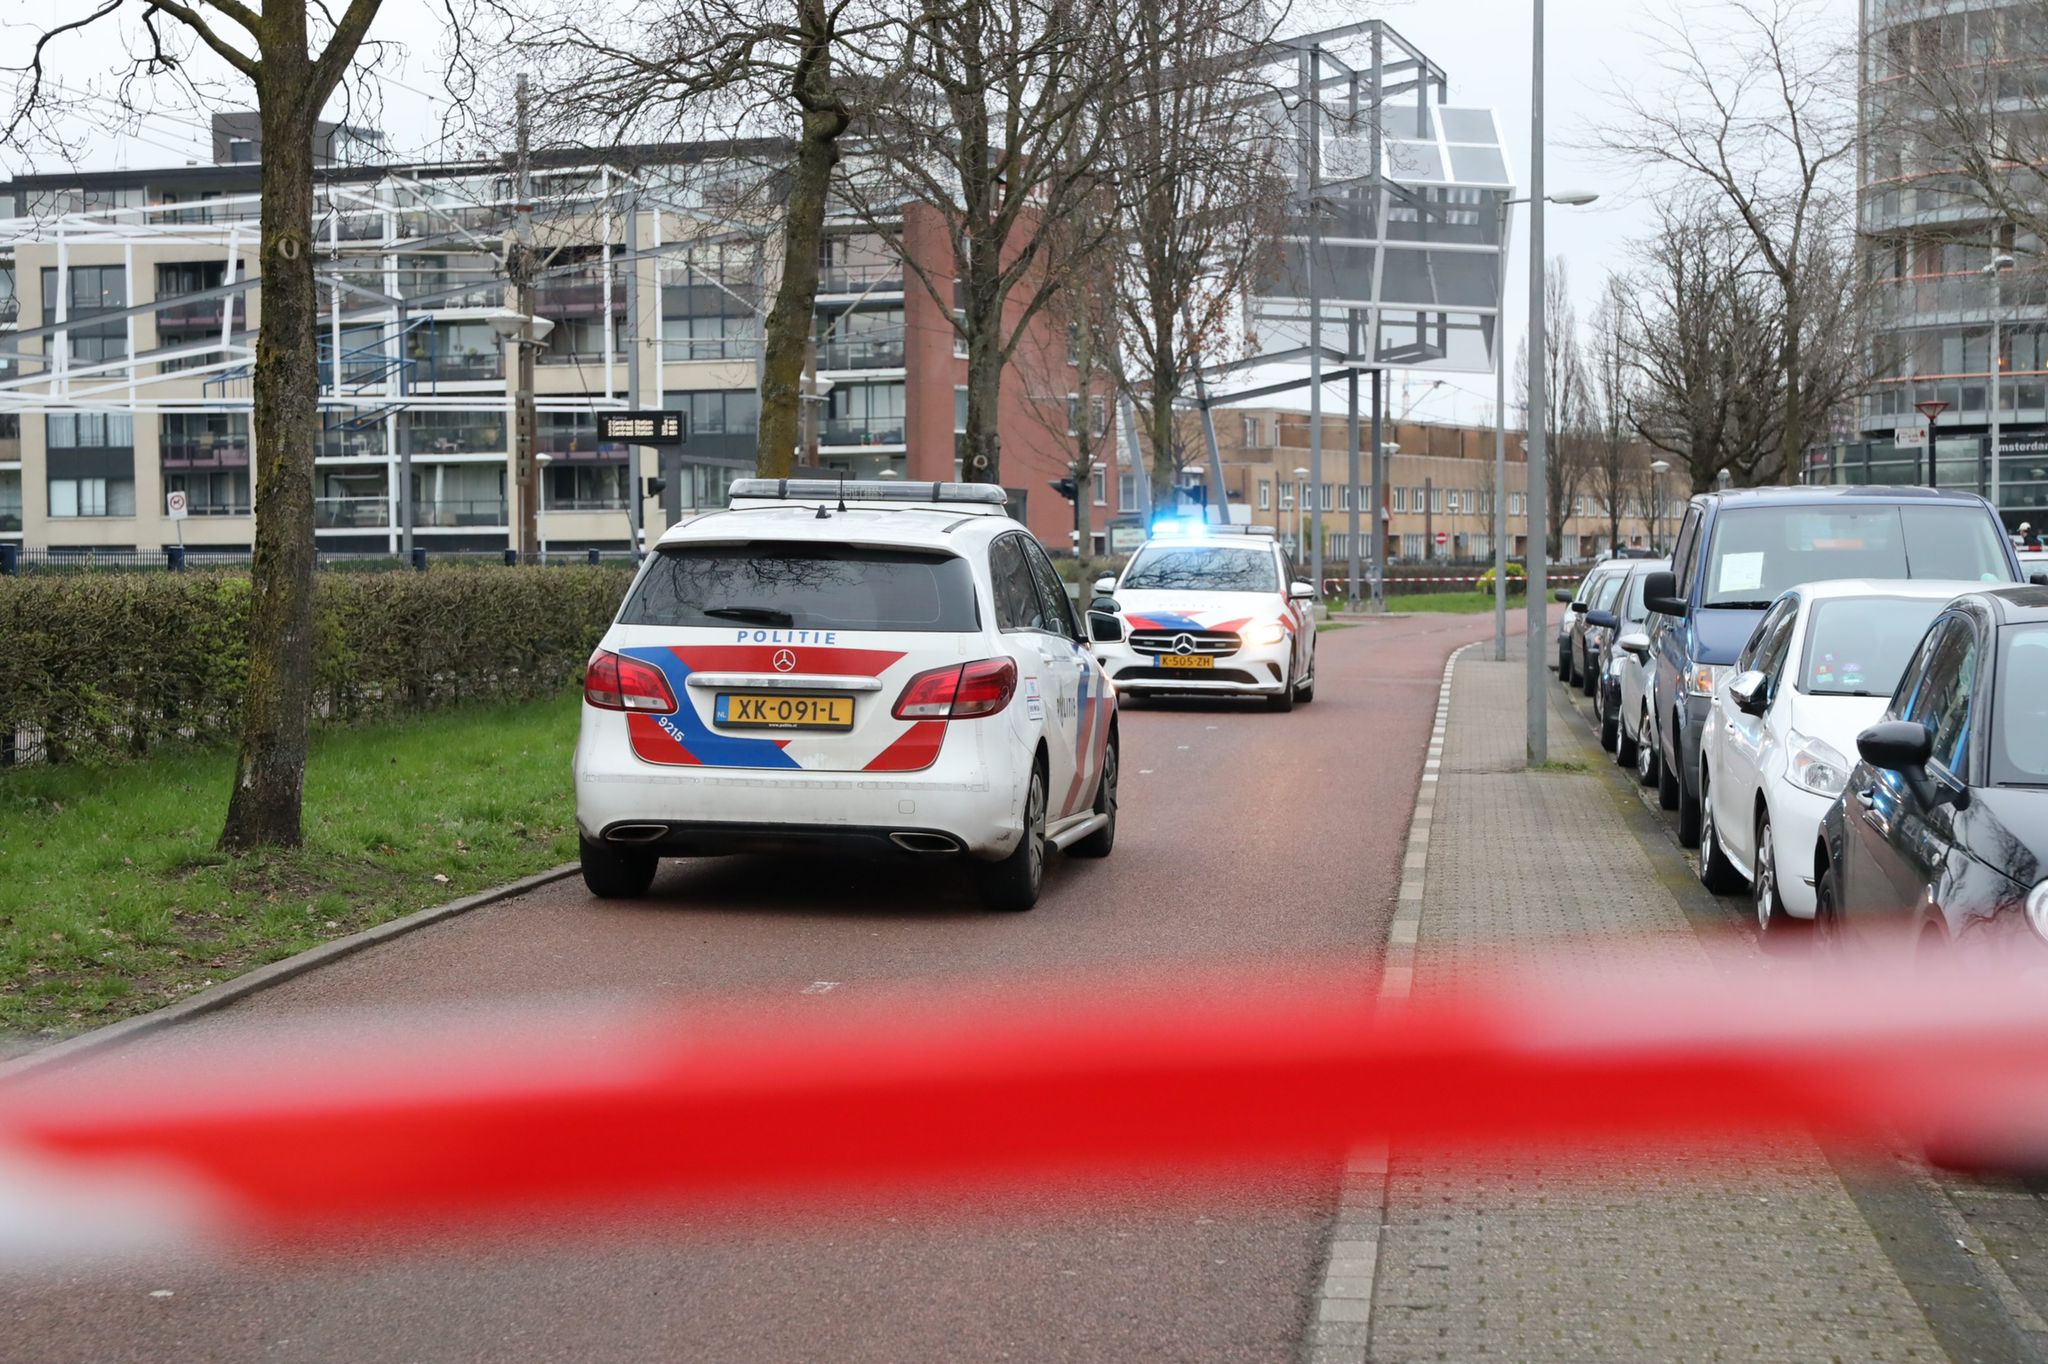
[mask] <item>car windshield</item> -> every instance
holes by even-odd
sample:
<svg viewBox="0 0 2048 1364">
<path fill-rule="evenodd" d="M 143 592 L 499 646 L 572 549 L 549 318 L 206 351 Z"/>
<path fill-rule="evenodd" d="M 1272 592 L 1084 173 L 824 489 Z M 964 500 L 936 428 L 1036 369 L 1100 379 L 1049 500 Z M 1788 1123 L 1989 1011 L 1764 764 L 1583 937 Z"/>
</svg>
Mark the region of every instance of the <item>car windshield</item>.
<svg viewBox="0 0 2048 1364">
<path fill-rule="evenodd" d="M 661 548 L 621 611 L 619 624 L 705 628 L 867 630 L 966 632 L 979 628 L 972 573 L 965 560 L 949 554 L 878 548 L 759 542 L 734 545 L 689 545 Z"/>
<path fill-rule="evenodd" d="M 1946 578 L 1998 583 L 2012 582 L 2011 568 L 1994 522 L 1981 508 L 1964 505 L 1868 505 L 1750 506 L 1724 510 L 1716 520 L 1701 603 L 1708 607 L 1767 607 L 1785 591 L 1802 583 L 1841 578 Z"/>
<path fill-rule="evenodd" d="M 1266 547 L 1182 546 L 1149 546 L 1141 550 L 1121 581 L 1120 590 L 1158 590 L 1236 592 L 1272 592 L 1280 590 L 1273 552 Z"/>
<path fill-rule="evenodd" d="M 1889 697 L 1932 619 L 1948 604 L 1944 600 L 1886 597 L 1829 599 L 1814 604 L 1809 619 L 1799 690 L 1808 694 Z"/>
<path fill-rule="evenodd" d="M 1594 600 L 1594 609 L 1603 610 L 1612 610 L 1624 580 L 1618 572 L 1610 576 L 1602 582 L 1596 590 L 1597 594 Z"/>
<path fill-rule="evenodd" d="M 2004 628 L 2001 633 L 1992 743 L 1992 780 L 1999 785 L 2048 786 L 2048 624 Z"/>
</svg>

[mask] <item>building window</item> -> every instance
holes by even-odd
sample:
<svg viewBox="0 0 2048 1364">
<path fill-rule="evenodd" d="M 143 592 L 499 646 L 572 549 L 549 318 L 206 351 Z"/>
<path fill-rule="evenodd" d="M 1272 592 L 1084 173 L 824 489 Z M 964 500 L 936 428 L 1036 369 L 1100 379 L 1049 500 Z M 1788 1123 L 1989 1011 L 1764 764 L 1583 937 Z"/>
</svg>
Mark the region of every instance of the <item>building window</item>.
<svg viewBox="0 0 2048 1364">
<path fill-rule="evenodd" d="M 820 438 L 823 445 L 895 445 L 904 443 L 905 386 L 902 382 L 870 384 L 842 384 L 834 387 L 827 396 L 826 415 Z M 743 395 L 752 401 L 754 394 Z"/>
<path fill-rule="evenodd" d="M 630 506 L 626 463 L 602 463 L 598 464 L 552 464 L 546 469 L 545 504 L 549 510 L 575 511 L 623 510 Z"/>
<path fill-rule="evenodd" d="M 1452 514 L 1459 514 L 1462 508 L 1461 493 L 1455 489 L 1448 493 L 1448 511 Z"/>
<path fill-rule="evenodd" d="M 195 516 L 249 515 L 251 510 L 250 474 L 246 468 L 166 472 L 164 479 L 165 492 L 185 492 L 188 514 Z"/>
<path fill-rule="evenodd" d="M 1118 509 L 1127 510 L 1135 509 L 1138 504 L 1137 475 L 1131 472 L 1121 472 L 1119 476 L 1118 489 Z"/>
<path fill-rule="evenodd" d="M 716 390 L 672 393 L 666 396 L 664 404 L 668 409 L 688 412 L 689 432 L 693 439 L 698 435 L 751 435 L 758 431 L 758 394 L 751 390 Z"/>
<path fill-rule="evenodd" d="M 1353 491 L 1351 485 L 1342 485 L 1339 490 L 1339 510 L 1348 512 L 1351 508 Z"/>
<path fill-rule="evenodd" d="M 505 419 L 502 410 L 470 411 L 418 408 L 407 412 L 414 454 L 505 453 L 508 448 Z"/>
<path fill-rule="evenodd" d="M 1261 426 L 1260 417 L 1248 415 L 1243 418 L 1243 444 L 1247 447 L 1256 447 L 1260 445 Z"/>
<path fill-rule="evenodd" d="M 953 354 L 955 358 L 964 359 L 969 358 L 969 345 L 965 330 L 965 321 L 964 312 L 956 308 L 954 315 L 956 325 L 953 337 Z"/>
<path fill-rule="evenodd" d="M 1078 395 L 1071 394 L 1067 395 L 1067 416 L 1066 435 L 1075 436 L 1079 434 L 1080 426 L 1080 401 Z"/>
<path fill-rule="evenodd" d="M 133 419 L 128 414 L 79 412 L 52 414 L 46 418 L 46 438 L 49 449 L 112 449 L 133 450 Z"/>
<path fill-rule="evenodd" d="M 161 464 L 166 468 L 248 466 L 250 448 L 248 415 L 240 412 L 189 412 L 164 414 L 160 420 L 159 447 Z"/>
<path fill-rule="evenodd" d="M 1270 482 L 1261 479 L 1258 484 L 1258 491 L 1257 495 L 1258 509 L 1262 511 L 1270 511 L 1272 500 L 1271 496 L 1272 486 Z"/>
<path fill-rule="evenodd" d="M 92 325 L 90 320 L 100 314 L 126 308 L 125 269 L 120 266 L 80 266 L 65 271 L 67 333 L 69 338 L 68 355 L 72 360 L 87 364 L 122 359 L 127 355 L 127 321 L 119 319 Z M 59 299 L 58 270 L 46 266 L 42 271 L 43 319 L 46 326 L 57 324 Z"/>
<path fill-rule="evenodd" d="M 1283 510 L 1293 509 L 1295 505 L 1295 484 L 1287 481 L 1280 484 L 1280 505 Z"/>
<path fill-rule="evenodd" d="M 133 479 L 83 478 L 51 478 L 48 483 L 50 517 L 60 519 L 91 517 L 132 517 L 135 513 L 134 488 Z"/>
<path fill-rule="evenodd" d="M 1421 559 L 1424 555 L 1425 534 L 1420 533 L 1403 533 L 1400 540 L 1402 557 L 1406 559 Z"/>
<path fill-rule="evenodd" d="M 1318 502 L 1319 510 L 1327 513 L 1333 509 L 1334 499 L 1334 485 L 1326 482 L 1320 485 Z"/>
<path fill-rule="evenodd" d="M 1429 495 L 1429 511 L 1434 514 L 1440 514 L 1444 511 L 1443 502 L 1444 490 L 1431 487 L 1427 490 Z"/>
<path fill-rule="evenodd" d="M 1069 321 L 1066 325 L 1066 364 L 1078 367 L 1080 361 L 1081 335 L 1078 322 Z"/>
<path fill-rule="evenodd" d="M 1391 511 L 1405 513 L 1407 509 L 1407 491 L 1405 487 L 1396 486 L 1391 489 Z"/>
<path fill-rule="evenodd" d="M 17 533 L 22 530 L 23 498 L 21 478 L 18 470 L 0 470 L 0 533 Z"/>
<path fill-rule="evenodd" d="M 965 433 L 967 427 L 968 405 L 968 389 L 964 386 L 954 386 L 954 431 L 956 435 Z"/>
<path fill-rule="evenodd" d="M 1107 469 L 1097 466 L 1091 472 L 1092 499 L 1095 506 L 1107 506 Z"/>
</svg>

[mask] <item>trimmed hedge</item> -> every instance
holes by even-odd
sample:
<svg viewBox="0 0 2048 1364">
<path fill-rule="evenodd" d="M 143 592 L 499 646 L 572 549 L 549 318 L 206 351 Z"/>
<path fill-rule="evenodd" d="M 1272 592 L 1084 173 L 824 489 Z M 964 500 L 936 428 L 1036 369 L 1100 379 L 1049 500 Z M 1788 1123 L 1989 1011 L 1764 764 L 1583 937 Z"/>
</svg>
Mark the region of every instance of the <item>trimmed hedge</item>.
<svg viewBox="0 0 2048 1364">
<path fill-rule="evenodd" d="M 1506 566 L 1508 592 L 1510 596 L 1525 592 L 1527 585 L 1527 571 L 1521 564 L 1511 562 Z M 1483 592 L 1491 592 L 1494 586 L 1495 572 L 1494 568 L 1489 568 L 1477 578 L 1476 590 Z"/>
<path fill-rule="evenodd" d="M 18 757 L 87 762 L 144 754 L 169 739 L 206 744 L 234 741 L 246 678 L 249 578 L 229 572 L 31 576 L 0 578 L 0 734 L 19 733 L 27 747 Z M 576 680 L 632 579 L 629 567 L 437 568 L 425 573 L 323 574 L 316 579 L 315 718 L 340 724 L 474 700 L 526 699 L 555 693 Z"/>
</svg>

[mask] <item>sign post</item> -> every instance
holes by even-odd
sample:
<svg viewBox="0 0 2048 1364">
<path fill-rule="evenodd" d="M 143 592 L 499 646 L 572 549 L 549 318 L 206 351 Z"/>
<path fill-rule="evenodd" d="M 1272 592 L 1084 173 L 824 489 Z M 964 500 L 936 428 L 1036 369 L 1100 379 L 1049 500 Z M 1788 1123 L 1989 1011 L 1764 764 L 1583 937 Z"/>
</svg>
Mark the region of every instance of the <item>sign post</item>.
<svg viewBox="0 0 2048 1364">
<path fill-rule="evenodd" d="M 182 524 L 189 514 L 189 498 L 187 492 L 180 490 L 168 491 L 165 500 L 165 517 L 176 524 L 179 548 L 183 549 Z"/>
<path fill-rule="evenodd" d="M 597 412 L 598 442 L 642 446 L 679 448 L 687 443 L 688 431 L 687 415 L 681 411 L 658 410 Z M 638 562 L 643 549 L 640 540 L 641 517 L 638 513 L 643 501 L 666 487 L 667 457 L 660 457 L 658 464 L 664 476 L 629 487 L 628 496 L 634 500 L 628 507 L 629 537 L 634 562 Z M 675 475 L 679 479 L 682 473 L 678 467 Z"/>
<path fill-rule="evenodd" d="M 1933 488 L 1937 486 L 1935 426 L 1938 418 L 1950 405 L 1944 400 L 1932 399 L 1916 403 L 1915 407 L 1926 420 L 1926 460 L 1925 464 L 1926 486 Z"/>
</svg>

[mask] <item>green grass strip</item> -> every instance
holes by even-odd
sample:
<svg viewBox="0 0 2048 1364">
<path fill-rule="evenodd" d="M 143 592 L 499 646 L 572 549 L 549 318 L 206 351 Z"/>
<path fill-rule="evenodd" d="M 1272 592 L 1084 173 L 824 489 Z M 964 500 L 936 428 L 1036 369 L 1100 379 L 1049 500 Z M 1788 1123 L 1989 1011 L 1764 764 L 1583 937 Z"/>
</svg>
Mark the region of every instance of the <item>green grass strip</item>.
<svg viewBox="0 0 2048 1364">
<path fill-rule="evenodd" d="M 215 850 L 235 759 L 231 750 L 169 752 L 131 765 L 24 767 L 0 776 L 0 1037 L 51 1039 L 159 1007 L 202 987 L 334 938 L 574 859 L 576 845 L 569 765 L 580 699 L 573 694 L 549 701 L 463 708 L 361 729 L 316 731 L 306 774 L 304 849 L 231 860 Z"/>
</svg>

